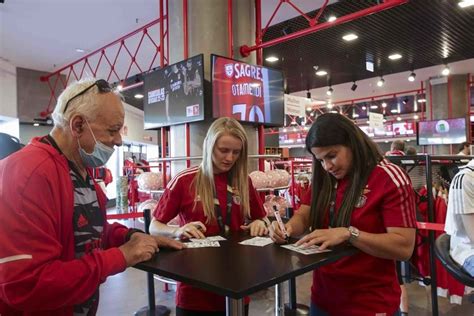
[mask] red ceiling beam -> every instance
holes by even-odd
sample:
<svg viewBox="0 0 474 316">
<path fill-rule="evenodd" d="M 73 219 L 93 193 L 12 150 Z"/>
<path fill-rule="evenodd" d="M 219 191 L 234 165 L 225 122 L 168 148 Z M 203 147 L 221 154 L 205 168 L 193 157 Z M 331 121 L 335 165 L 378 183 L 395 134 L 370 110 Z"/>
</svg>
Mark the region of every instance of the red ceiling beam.
<svg viewBox="0 0 474 316">
<path fill-rule="evenodd" d="M 240 52 L 243 57 L 247 57 L 252 52 L 256 50 L 266 48 L 314 33 L 331 27 L 353 21 L 363 17 L 389 9 L 390 9 L 409 2 L 409 0 L 386 0 L 385 2 L 338 18 L 332 22 L 326 22 L 312 26 L 307 28 L 282 37 L 267 41 L 268 42 L 258 43 L 253 46 L 242 45 L 240 48 Z"/>
</svg>

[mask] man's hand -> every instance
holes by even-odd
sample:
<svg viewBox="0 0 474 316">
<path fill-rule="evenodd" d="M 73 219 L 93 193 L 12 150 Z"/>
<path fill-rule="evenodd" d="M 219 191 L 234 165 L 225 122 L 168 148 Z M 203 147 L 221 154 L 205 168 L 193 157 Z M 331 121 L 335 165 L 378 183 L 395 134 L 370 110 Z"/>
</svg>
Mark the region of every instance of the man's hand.
<svg viewBox="0 0 474 316">
<path fill-rule="evenodd" d="M 172 248 L 175 249 L 181 249 L 184 247 L 183 244 L 178 241 L 173 240 L 169 238 L 160 236 L 153 236 L 138 232 L 131 235 L 130 240 L 118 248 L 122 251 L 128 267 L 133 266 L 140 262 L 146 261 L 151 259 L 155 253 L 159 251 L 159 246 Z"/>
</svg>

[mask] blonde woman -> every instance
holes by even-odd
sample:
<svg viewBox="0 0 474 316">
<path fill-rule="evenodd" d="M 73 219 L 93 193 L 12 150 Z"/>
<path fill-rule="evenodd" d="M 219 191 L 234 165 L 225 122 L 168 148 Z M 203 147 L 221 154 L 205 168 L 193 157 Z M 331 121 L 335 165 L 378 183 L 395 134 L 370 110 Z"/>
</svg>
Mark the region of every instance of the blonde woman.
<svg viewBox="0 0 474 316">
<path fill-rule="evenodd" d="M 263 220 L 266 214 L 261 201 L 248 176 L 247 163 L 248 144 L 246 134 L 242 126 L 235 119 L 223 117 L 216 120 L 210 127 L 203 143 L 203 160 L 199 166 L 182 171 L 169 183 L 154 212 L 154 217 L 150 226 L 150 233 L 184 239 L 189 238 L 204 238 L 208 236 L 223 234 L 229 231 L 248 230 L 252 236 L 261 236 L 269 233 Z M 225 297 L 180 283 L 177 290 L 176 315 L 225 315 Z M 165 224 L 179 214 L 179 228 L 172 227 Z M 244 226 L 245 218 L 251 222 Z"/>
</svg>

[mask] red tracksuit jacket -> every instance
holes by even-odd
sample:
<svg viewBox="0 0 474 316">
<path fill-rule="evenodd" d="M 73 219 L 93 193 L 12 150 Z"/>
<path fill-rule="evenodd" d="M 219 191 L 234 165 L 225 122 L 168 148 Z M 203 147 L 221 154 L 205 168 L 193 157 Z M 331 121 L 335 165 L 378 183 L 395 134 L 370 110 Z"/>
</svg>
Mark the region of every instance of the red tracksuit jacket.
<svg viewBox="0 0 474 316">
<path fill-rule="evenodd" d="M 73 187 L 66 158 L 53 147 L 42 143 L 36 138 L 25 148 L 0 161 L 0 316 L 19 315 L 73 315 L 73 305 L 81 303 L 91 296 L 97 288 L 109 276 L 125 270 L 126 264 L 123 254 L 116 247 L 124 243 L 127 227 L 115 223 L 110 225 L 105 221 L 102 242 L 104 250 L 99 250 L 75 260 L 74 251 L 73 220 Z M 105 217 L 105 196 L 100 189 L 96 188 L 100 207 Z"/>
</svg>

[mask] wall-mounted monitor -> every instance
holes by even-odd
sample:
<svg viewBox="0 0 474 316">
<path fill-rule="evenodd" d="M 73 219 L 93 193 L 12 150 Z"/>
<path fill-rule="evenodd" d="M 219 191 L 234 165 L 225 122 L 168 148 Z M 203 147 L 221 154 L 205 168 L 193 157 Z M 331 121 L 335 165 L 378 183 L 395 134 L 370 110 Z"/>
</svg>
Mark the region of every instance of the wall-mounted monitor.
<svg viewBox="0 0 474 316">
<path fill-rule="evenodd" d="M 204 120 L 204 77 L 203 54 L 188 59 L 155 71 L 148 73 L 144 78 L 144 125 L 145 129 L 152 129 L 167 126 L 191 122 Z"/>
<path fill-rule="evenodd" d="M 269 68 L 245 63 L 235 60 L 215 55 L 211 55 L 212 74 L 213 118 L 224 117 L 233 117 L 242 122 L 251 122 L 264 124 L 266 126 L 283 126 L 284 122 L 284 96 L 283 77 L 282 72 Z"/>
<path fill-rule="evenodd" d="M 417 141 L 418 145 L 434 145 L 455 144 L 459 144 L 467 141 L 467 118 L 455 118 L 453 119 L 443 119 L 428 121 L 420 121 L 417 125 Z"/>
</svg>

